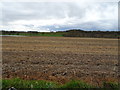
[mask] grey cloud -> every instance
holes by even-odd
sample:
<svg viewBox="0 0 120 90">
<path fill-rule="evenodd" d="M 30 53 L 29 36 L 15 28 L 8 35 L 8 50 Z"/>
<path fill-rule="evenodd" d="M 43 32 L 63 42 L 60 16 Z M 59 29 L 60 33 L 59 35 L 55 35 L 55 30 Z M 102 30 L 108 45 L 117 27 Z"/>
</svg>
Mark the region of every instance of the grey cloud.
<svg viewBox="0 0 120 90">
<path fill-rule="evenodd" d="M 2 3 L 2 16 L 3 14 L 2 21 L 4 25 L 6 25 L 15 21 L 22 20 L 43 20 L 56 19 L 59 23 L 59 19 L 62 19 L 67 17 L 69 18 L 73 18 L 75 17 L 74 21 L 68 21 L 73 23 L 75 24 L 71 24 L 71 25 L 67 23 L 60 25 L 59 24 L 53 25 L 39 26 L 36 28 L 43 29 L 58 30 L 62 30 L 74 28 L 78 28 L 88 30 L 99 30 L 97 29 L 104 30 L 102 29 L 106 30 L 108 29 L 113 30 L 117 29 L 117 23 L 116 19 L 118 17 L 115 17 L 115 19 L 110 20 L 109 13 L 108 13 L 108 15 L 109 19 L 106 19 L 106 17 L 103 12 L 109 12 L 108 11 L 104 11 L 110 8 L 115 6 L 116 10 L 117 8 L 117 3 L 99 3 L 87 4 L 89 3 L 84 4 L 84 5 L 72 2 L 6 2 Z M 89 21 L 85 22 L 86 18 L 85 16 L 89 13 L 91 13 L 92 9 L 93 10 L 101 15 L 104 18 L 100 18 L 103 20 L 93 21 Z M 33 25 L 23 25 L 26 27 L 30 27 L 34 28 L 34 22 Z M 56 26 L 59 26 L 59 28 L 56 28 Z M 93 14 L 93 19 L 94 17 L 94 12 Z M 109 11 L 110 12 L 115 12 L 113 11 Z M 89 19 L 89 14 L 88 17 Z M 115 16 L 117 16 L 116 14 Z M 114 8 L 113 9 L 114 11 Z"/>
<path fill-rule="evenodd" d="M 76 5 L 77 4 L 71 3 L 56 3 L 58 2 L 54 3 L 47 2 L 45 3 L 46 2 L 42 3 L 44 2 L 40 3 L 42 2 L 36 3 L 37 2 L 31 3 L 32 2 L 27 3 L 29 2 L 25 2 L 15 3 L 10 2 L 8 3 L 3 3 L 3 22 L 8 22 L 16 20 L 21 20 L 21 19 L 25 20 L 32 19 L 42 19 L 57 18 L 65 18 L 67 14 L 70 17 L 82 17 L 84 14 L 84 10 L 83 10 Z"/>
<path fill-rule="evenodd" d="M 113 20 L 107 20 L 109 21 L 103 20 L 99 20 L 101 21 L 93 22 L 86 22 L 81 24 L 80 22 L 79 24 L 79 22 L 74 25 L 55 25 L 43 26 L 41 27 L 41 26 L 37 28 L 41 28 L 47 29 L 48 28 L 53 31 L 61 31 L 65 30 L 74 29 L 89 30 L 87 31 L 92 30 L 92 31 L 95 30 L 101 30 L 105 31 L 103 30 L 109 31 L 110 30 L 114 31 L 118 30 L 118 22 L 113 22 Z M 56 26 L 60 27 L 58 28 L 56 28 Z"/>
</svg>

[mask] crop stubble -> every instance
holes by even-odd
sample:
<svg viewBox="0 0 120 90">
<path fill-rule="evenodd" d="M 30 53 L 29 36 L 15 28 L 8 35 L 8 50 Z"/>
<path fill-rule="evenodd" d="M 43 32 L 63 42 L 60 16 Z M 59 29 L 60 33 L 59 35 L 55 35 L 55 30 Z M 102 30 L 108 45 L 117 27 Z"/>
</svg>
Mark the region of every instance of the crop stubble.
<svg viewBox="0 0 120 90">
<path fill-rule="evenodd" d="M 2 72 L 3 78 L 8 78 L 19 77 L 24 79 L 37 80 L 48 80 L 60 82 L 60 83 L 64 83 L 72 79 L 76 79 L 83 80 L 86 82 L 97 85 L 101 85 L 101 84 L 104 80 L 107 81 L 117 81 L 118 71 L 118 41 L 117 39 L 89 38 L 79 38 L 59 37 L 3 37 L 2 40 L 2 52 L 3 70 Z"/>
</svg>

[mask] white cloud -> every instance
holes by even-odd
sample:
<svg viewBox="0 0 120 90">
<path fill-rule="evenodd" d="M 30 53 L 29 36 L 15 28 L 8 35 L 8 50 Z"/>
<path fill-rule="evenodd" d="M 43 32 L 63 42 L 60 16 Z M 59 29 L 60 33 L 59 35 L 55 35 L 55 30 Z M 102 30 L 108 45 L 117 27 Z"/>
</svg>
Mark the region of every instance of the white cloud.
<svg viewBox="0 0 120 90">
<path fill-rule="evenodd" d="M 70 29 L 74 28 L 78 28 L 86 30 L 109 30 L 117 30 L 118 12 L 118 7 L 116 2 L 105 2 L 107 3 L 99 2 L 100 3 L 92 2 L 84 2 L 80 1 L 82 2 L 59 2 L 33 2 L 35 3 L 27 2 L 3 2 L 2 5 L 3 19 L 2 17 L 3 24 L 1 27 L 1 29 L 10 30 L 30 31 L 42 31 L 61 30 Z"/>
<path fill-rule="evenodd" d="M 119 2 L 119 0 L 0 0 L 3 2 L 97 2 L 95 1 L 100 2 Z"/>
</svg>

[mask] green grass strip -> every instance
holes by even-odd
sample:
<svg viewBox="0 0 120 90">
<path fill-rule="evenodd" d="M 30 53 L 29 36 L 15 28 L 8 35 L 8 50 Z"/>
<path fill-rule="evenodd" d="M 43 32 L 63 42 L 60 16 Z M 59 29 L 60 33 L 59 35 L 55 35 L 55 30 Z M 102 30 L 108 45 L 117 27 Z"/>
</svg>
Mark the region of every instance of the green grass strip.
<svg viewBox="0 0 120 90">
<path fill-rule="evenodd" d="M 58 82 L 53 82 L 41 80 L 23 80 L 19 78 L 16 78 L 12 79 L 3 79 L 2 82 L 2 88 L 5 88 L 3 89 L 8 88 L 9 88 L 13 87 L 18 89 L 21 88 L 35 88 L 33 89 L 37 88 L 35 89 L 40 88 L 102 88 L 104 90 L 108 90 L 108 88 L 114 90 L 119 90 L 119 84 L 118 83 L 110 82 L 104 82 L 102 87 L 98 87 L 91 85 L 79 80 L 71 80 L 71 81 L 67 83 L 62 85 L 57 83 Z"/>
</svg>

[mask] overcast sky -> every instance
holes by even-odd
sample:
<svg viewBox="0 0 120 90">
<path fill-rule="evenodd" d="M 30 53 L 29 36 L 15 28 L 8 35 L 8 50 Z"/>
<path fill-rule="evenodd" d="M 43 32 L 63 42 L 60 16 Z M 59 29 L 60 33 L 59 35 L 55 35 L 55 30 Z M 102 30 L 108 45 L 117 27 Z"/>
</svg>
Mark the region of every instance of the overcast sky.
<svg viewBox="0 0 120 90">
<path fill-rule="evenodd" d="M 97 30 L 112 31 L 118 30 L 118 2 L 116 2 L 113 0 L 113 2 L 71 2 L 4 2 L 0 3 L 0 8 L 2 11 L 2 17 L 0 17 L 0 21 L 2 21 L 2 23 L 0 23 L 0 29 L 3 30 L 22 31 L 38 31 L 42 32 L 57 31 L 61 31 L 71 29 L 93 30 Z"/>
</svg>

